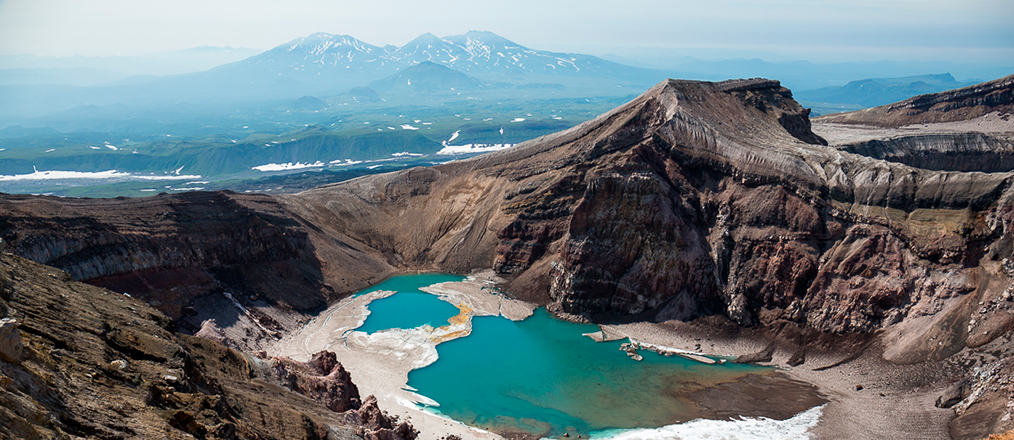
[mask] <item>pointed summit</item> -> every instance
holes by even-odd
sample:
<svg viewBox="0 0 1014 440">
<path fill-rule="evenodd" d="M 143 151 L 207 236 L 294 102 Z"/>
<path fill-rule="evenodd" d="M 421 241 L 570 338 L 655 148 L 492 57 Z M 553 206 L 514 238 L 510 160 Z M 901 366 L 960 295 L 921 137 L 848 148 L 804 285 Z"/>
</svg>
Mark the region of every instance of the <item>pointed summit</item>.
<svg viewBox="0 0 1014 440">
<path fill-rule="evenodd" d="M 517 49 L 526 49 L 526 48 L 492 32 L 486 31 L 477 31 L 473 30 L 464 34 L 444 37 L 445 40 L 464 48 L 479 47 L 492 48 L 496 48 L 508 50 Z"/>
<path fill-rule="evenodd" d="M 407 47 L 418 44 L 438 42 L 442 40 L 434 34 L 427 32 L 417 37 L 402 47 Z"/>
</svg>

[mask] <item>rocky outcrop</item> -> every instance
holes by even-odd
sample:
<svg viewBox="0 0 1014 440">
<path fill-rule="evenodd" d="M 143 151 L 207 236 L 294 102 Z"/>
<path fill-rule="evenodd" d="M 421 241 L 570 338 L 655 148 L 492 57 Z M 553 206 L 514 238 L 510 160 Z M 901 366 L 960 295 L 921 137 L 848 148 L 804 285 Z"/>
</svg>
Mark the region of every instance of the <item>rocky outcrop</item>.
<svg viewBox="0 0 1014 440">
<path fill-rule="evenodd" d="M 346 413 L 345 419 L 348 423 L 364 426 L 364 438 L 368 440 L 413 440 L 418 437 L 418 432 L 407 422 L 400 421 L 395 417 L 389 416 L 379 409 L 375 395 L 370 395 L 364 401 L 361 407 L 354 411 Z"/>
<path fill-rule="evenodd" d="M 332 411 L 343 412 L 360 408 L 361 404 L 358 388 L 352 383 L 350 375 L 337 360 L 333 352 L 322 351 L 314 355 L 308 363 L 302 363 L 286 358 L 272 358 L 272 374 L 284 386 L 298 393 L 306 396 L 322 404 Z"/>
<path fill-rule="evenodd" d="M 361 401 L 358 389 L 351 379 L 350 375 L 338 361 L 334 352 L 322 351 L 313 355 L 309 361 L 304 363 L 285 358 L 271 358 L 269 367 L 273 378 L 285 387 L 325 405 L 330 410 L 344 413 L 345 423 L 360 427 L 358 432 L 365 440 L 414 440 L 419 434 L 410 423 L 401 421 L 380 410 L 375 396 L 371 395 Z"/>
<path fill-rule="evenodd" d="M 235 349 L 235 343 L 226 337 L 218 326 L 215 319 L 209 319 L 202 322 L 201 328 L 194 335 L 194 336 L 215 341 Z"/>
</svg>

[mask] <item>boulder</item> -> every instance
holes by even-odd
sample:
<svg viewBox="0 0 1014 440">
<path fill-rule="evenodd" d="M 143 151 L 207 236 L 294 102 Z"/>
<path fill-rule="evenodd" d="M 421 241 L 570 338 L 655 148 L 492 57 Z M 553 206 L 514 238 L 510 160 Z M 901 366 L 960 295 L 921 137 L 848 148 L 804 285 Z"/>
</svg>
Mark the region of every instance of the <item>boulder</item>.
<svg viewBox="0 0 1014 440">
<path fill-rule="evenodd" d="M 18 324 L 16 320 L 11 318 L 0 319 L 0 357 L 9 362 L 20 362 L 23 354 L 23 346 L 18 329 Z"/>
</svg>

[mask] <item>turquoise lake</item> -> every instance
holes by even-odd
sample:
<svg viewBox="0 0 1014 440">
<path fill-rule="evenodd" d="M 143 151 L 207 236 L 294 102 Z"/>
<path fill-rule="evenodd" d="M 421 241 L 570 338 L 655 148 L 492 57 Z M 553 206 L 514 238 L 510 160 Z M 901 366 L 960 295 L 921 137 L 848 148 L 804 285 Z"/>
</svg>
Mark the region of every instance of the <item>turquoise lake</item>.
<svg viewBox="0 0 1014 440">
<path fill-rule="evenodd" d="M 599 331 L 596 325 L 571 323 L 556 319 L 543 309 L 539 309 L 524 321 L 514 322 L 502 317 L 472 317 L 472 335 L 438 344 L 439 359 L 431 365 L 410 372 L 408 385 L 440 405 L 430 410 L 472 426 L 496 432 L 509 432 L 558 437 L 565 433 L 587 435 L 619 429 L 652 428 L 688 421 L 699 417 L 696 406 L 683 396 L 712 384 L 733 380 L 746 374 L 770 371 L 768 367 L 732 364 L 708 365 L 676 356 L 666 357 L 642 349 L 643 362 L 634 361 L 618 348 L 623 341 L 598 343 L 581 334 Z M 457 308 L 417 289 L 436 282 L 461 280 L 439 278 L 434 274 L 426 274 L 427 279 L 415 279 L 416 275 L 400 277 L 383 289 L 380 284 L 372 290 L 395 290 L 402 293 L 369 304 L 371 313 L 359 331 L 373 332 L 387 328 L 405 328 L 415 322 L 439 326 L 458 313 Z M 447 305 L 442 307 L 431 300 Z"/>
</svg>

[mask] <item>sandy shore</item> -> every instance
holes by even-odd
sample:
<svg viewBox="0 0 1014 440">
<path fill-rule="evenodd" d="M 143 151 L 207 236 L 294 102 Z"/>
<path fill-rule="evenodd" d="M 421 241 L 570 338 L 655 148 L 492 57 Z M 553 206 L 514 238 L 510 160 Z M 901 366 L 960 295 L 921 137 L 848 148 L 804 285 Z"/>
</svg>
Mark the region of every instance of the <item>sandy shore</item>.
<svg viewBox="0 0 1014 440">
<path fill-rule="evenodd" d="M 790 378 L 814 385 L 829 400 L 811 434 L 813 439 L 880 439 L 894 437 L 928 439 L 949 439 L 947 425 L 954 415 L 952 410 L 935 408 L 934 402 L 948 384 L 910 388 L 911 379 L 925 373 L 926 365 L 906 366 L 894 365 L 882 360 L 879 348 L 875 343 L 858 358 L 827 369 L 820 369 L 843 361 L 846 356 L 808 353 L 804 364 L 794 367 L 788 365 L 789 358 L 795 353 L 783 350 L 774 350 L 772 361 L 759 364 L 776 366 Z M 691 324 L 676 322 L 661 323 L 642 323 L 602 326 L 607 333 L 636 339 L 645 342 L 718 356 L 733 357 L 761 352 L 770 344 L 763 338 L 728 338 L 708 333 Z"/>
</svg>

